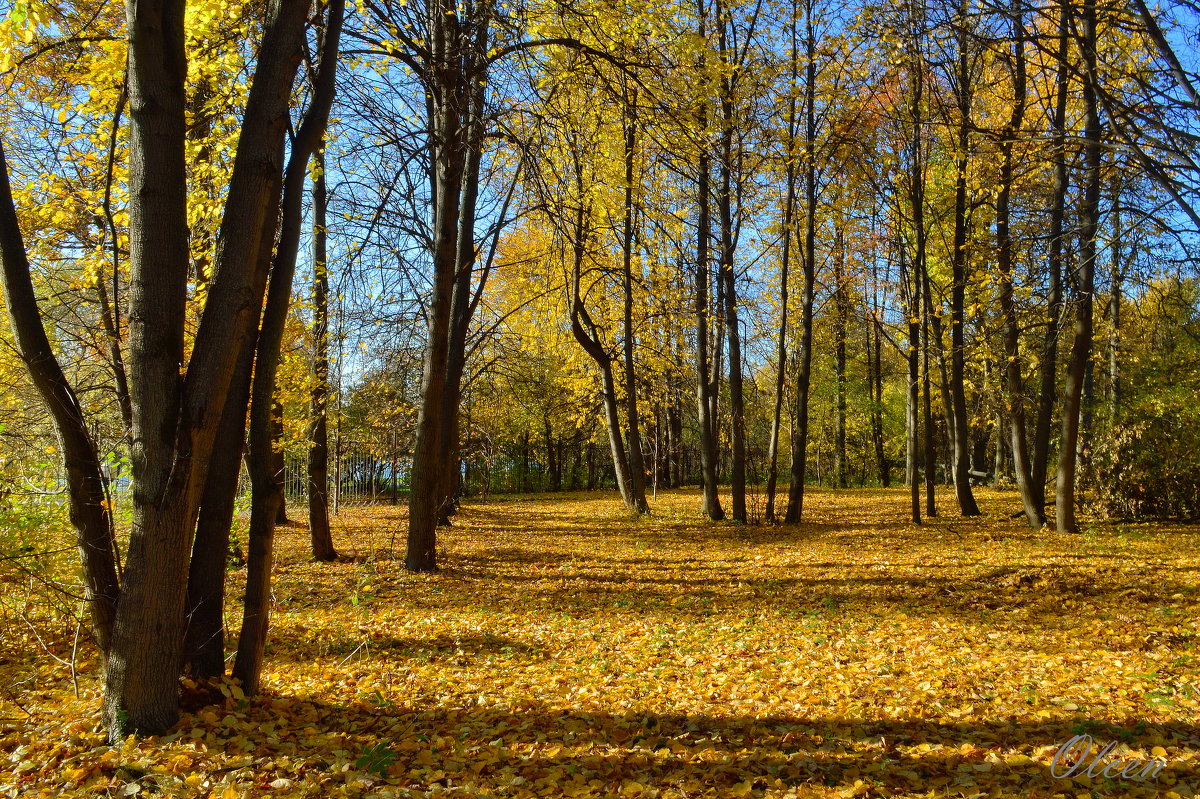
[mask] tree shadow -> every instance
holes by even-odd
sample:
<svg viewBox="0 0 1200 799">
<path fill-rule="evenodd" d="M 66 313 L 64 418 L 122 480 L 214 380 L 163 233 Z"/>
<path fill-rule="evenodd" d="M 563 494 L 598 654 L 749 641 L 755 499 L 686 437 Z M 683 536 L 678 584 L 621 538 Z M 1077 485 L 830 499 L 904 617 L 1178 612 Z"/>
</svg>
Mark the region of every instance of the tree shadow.
<svg viewBox="0 0 1200 799">
<path fill-rule="evenodd" d="M 632 780 L 647 786 L 733 795 L 738 784 L 751 788 L 803 788 L 861 786 L 860 797 L 945 788 L 1018 795 L 1089 789 L 1101 796 L 1124 796 L 1133 787 L 1150 788 L 1197 783 L 1200 765 L 1189 753 L 1171 760 L 1154 780 L 1145 784 L 1119 779 L 1077 781 L 1055 777 L 1066 770 L 1066 759 L 1052 772 L 1048 747 L 1059 747 L 1077 734 L 1089 734 L 1100 746 L 1110 741 L 1123 745 L 1116 755 L 1147 762 L 1152 746 L 1200 747 L 1200 729 L 1192 724 L 1160 724 L 1137 719 L 1106 720 L 1085 718 L 1041 723 L 1007 720 L 958 723 L 919 718 L 899 719 L 777 715 L 719 715 L 561 709 L 534 703 L 515 708 L 497 706 L 419 707 L 377 691 L 347 705 L 270 696 L 257 699 L 242 713 L 250 726 L 286 714 L 308 720 L 306 762 L 313 771 L 332 768 L 338 752 L 389 752 L 390 769 L 380 774 L 413 789 L 436 790 L 468 785 L 487 795 L 509 795 L 519 785 L 542 785 L 546 789 L 577 781 L 603 793 L 618 793 Z M 267 742 L 256 751 L 264 760 L 276 754 Z"/>
</svg>

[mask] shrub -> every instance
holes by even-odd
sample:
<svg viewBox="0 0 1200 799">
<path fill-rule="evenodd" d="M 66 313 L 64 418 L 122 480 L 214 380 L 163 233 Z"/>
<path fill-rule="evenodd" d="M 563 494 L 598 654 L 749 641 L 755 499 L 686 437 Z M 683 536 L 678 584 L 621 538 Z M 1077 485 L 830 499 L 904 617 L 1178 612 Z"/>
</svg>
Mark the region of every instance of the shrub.
<svg viewBox="0 0 1200 799">
<path fill-rule="evenodd" d="M 1094 458 L 1097 481 L 1097 499 L 1104 512 L 1113 517 L 1160 517 L 1200 519 L 1200 405 L 1194 396 L 1186 398 L 1165 394 L 1143 399 L 1123 410 L 1115 422 L 1097 436 Z"/>
</svg>

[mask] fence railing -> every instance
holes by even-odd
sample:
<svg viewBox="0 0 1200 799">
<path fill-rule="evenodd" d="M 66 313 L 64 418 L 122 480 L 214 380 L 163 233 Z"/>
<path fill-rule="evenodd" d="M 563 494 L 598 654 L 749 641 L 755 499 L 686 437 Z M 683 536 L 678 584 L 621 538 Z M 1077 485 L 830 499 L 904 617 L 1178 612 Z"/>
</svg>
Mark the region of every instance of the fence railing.
<svg viewBox="0 0 1200 799">
<path fill-rule="evenodd" d="M 357 442 L 342 440 L 339 445 L 331 448 L 328 470 L 327 492 L 331 512 L 335 513 L 343 507 L 396 504 L 407 501 L 411 458 L 398 452 L 382 454 Z M 284 458 L 283 484 L 288 502 L 302 502 L 307 500 L 309 483 L 307 456 L 289 455 Z"/>
</svg>

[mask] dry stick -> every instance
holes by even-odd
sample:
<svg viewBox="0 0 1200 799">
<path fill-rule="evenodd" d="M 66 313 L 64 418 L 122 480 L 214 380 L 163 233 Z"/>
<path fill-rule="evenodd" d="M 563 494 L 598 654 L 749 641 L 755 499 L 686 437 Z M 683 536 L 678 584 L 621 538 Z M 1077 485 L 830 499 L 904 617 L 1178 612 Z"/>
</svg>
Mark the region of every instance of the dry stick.
<svg viewBox="0 0 1200 799">
<path fill-rule="evenodd" d="M 79 699 L 79 694 L 76 665 L 80 632 L 83 621 L 83 613 L 86 602 L 84 599 L 81 603 L 73 640 L 70 665 L 72 684 L 75 698 Z"/>
</svg>

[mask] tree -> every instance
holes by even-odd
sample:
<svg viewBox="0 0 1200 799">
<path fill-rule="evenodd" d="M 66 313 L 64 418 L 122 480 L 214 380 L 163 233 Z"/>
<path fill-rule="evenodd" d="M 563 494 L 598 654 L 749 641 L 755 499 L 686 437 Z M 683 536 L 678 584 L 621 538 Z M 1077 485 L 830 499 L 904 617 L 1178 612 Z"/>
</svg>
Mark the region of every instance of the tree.
<svg viewBox="0 0 1200 799">
<path fill-rule="evenodd" d="M 792 435 L 789 499 L 784 521 L 790 524 L 801 520 L 807 471 L 807 452 L 809 432 L 809 397 L 813 343 L 813 311 L 816 289 L 816 219 L 818 194 L 816 152 L 817 123 L 816 104 L 816 81 L 817 71 L 813 0 L 804 0 L 805 40 L 805 97 L 804 101 L 805 131 L 803 216 L 805 225 L 802 253 L 803 283 L 801 293 L 801 317 L 799 363 L 796 382 L 795 417 Z"/>
<path fill-rule="evenodd" d="M 999 300 L 1002 317 L 1005 361 L 1006 410 L 1013 458 L 1013 467 L 1027 520 L 1031 527 L 1040 528 L 1044 523 L 1044 513 L 1033 490 L 1024 407 L 1024 384 L 1020 350 L 1020 328 L 1013 295 L 1013 244 L 1011 230 L 1011 198 L 1014 180 L 1014 146 L 1021 132 L 1027 100 L 1027 78 L 1025 48 L 1026 32 L 1021 0 L 1014 0 L 1009 13 L 1012 27 L 1012 81 L 1014 97 L 1010 118 L 999 139 L 1000 155 L 999 190 L 996 202 L 996 229 L 997 267 L 1000 275 Z"/>
<path fill-rule="evenodd" d="M 282 474 L 275 456 L 278 437 L 275 427 L 276 377 L 291 295 L 302 225 L 302 207 L 309 162 L 323 140 L 333 99 L 345 0 L 328 0 L 326 24 L 319 41 L 319 55 L 312 77 L 312 100 L 292 140 L 289 158 L 284 171 L 278 233 L 262 317 L 255 346 L 253 383 L 250 396 L 247 465 L 252 487 L 252 503 L 248 539 L 247 587 L 243 608 L 243 620 L 233 672 L 247 694 L 257 694 L 268 625 L 274 527 L 283 498 Z M 264 238 L 263 255 L 268 253 Z"/>
<path fill-rule="evenodd" d="M 225 397 L 233 376 L 238 350 L 252 334 L 266 276 L 255 258 L 275 200 L 287 109 L 303 36 L 307 3 L 282 0 L 271 5 L 244 119 L 206 304 L 186 368 L 182 375 L 189 256 L 186 165 L 184 5 L 173 0 L 153 0 L 128 8 L 128 76 L 130 119 L 130 262 L 132 273 L 130 309 L 129 390 L 132 415 L 133 525 L 106 659 L 104 715 L 111 739 L 120 741 L 127 732 L 161 732 L 177 719 L 177 680 L 185 630 L 184 613 L 189 557 L 197 511 Z M 73 497 L 73 514 L 82 520 L 94 516 L 94 495 Z M 5 238 L 5 264 L 22 267 L 21 242 L 10 236 Z M 52 405 L 63 401 L 48 392 L 43 398 Z M 6 286 L 20 290 L 23 281 L 6 280 Z M 49 363 L 40 351 L 38 364 Z"/>
<path fill-rule="evenodd" d="M 1097 54 L 1097 10 L 1094 4 L 1085 4 L 1080 13 L 1082 28 L 1079 42 L 1084 64 L 1083 98 L 1085 115 L 1082 132 L 1085 170 L 1082 201 L 1080 205 L 1079 256 L 1075 276 L 1075 327 L 1064 394 L 1062 427 L 1057 475 L 1056 520 L 1058 533 L 1077 533 L 1075 495 L 1077 452 L 1085 377 L 1092 350 L 1094 288 L 1101 192 L 1102 133 L 1097 84 L 1099 77 Z"/>
<path fill-rule="evenodd" d="M 307 464 L 309 525 L 314 560 L 323 561 L 337 558 L 330 531 L 328 500 L 328 476 L 329 318 L 329 295 L 327 192 L 324 157 L 319 147 L 314 154 L 314 172 L 312 189 L 313 225 L 313 283 L 312 290 L 314 350 L 312 368 L 314 378 L 310 401 L 310 447 Z"/>
</svg>

